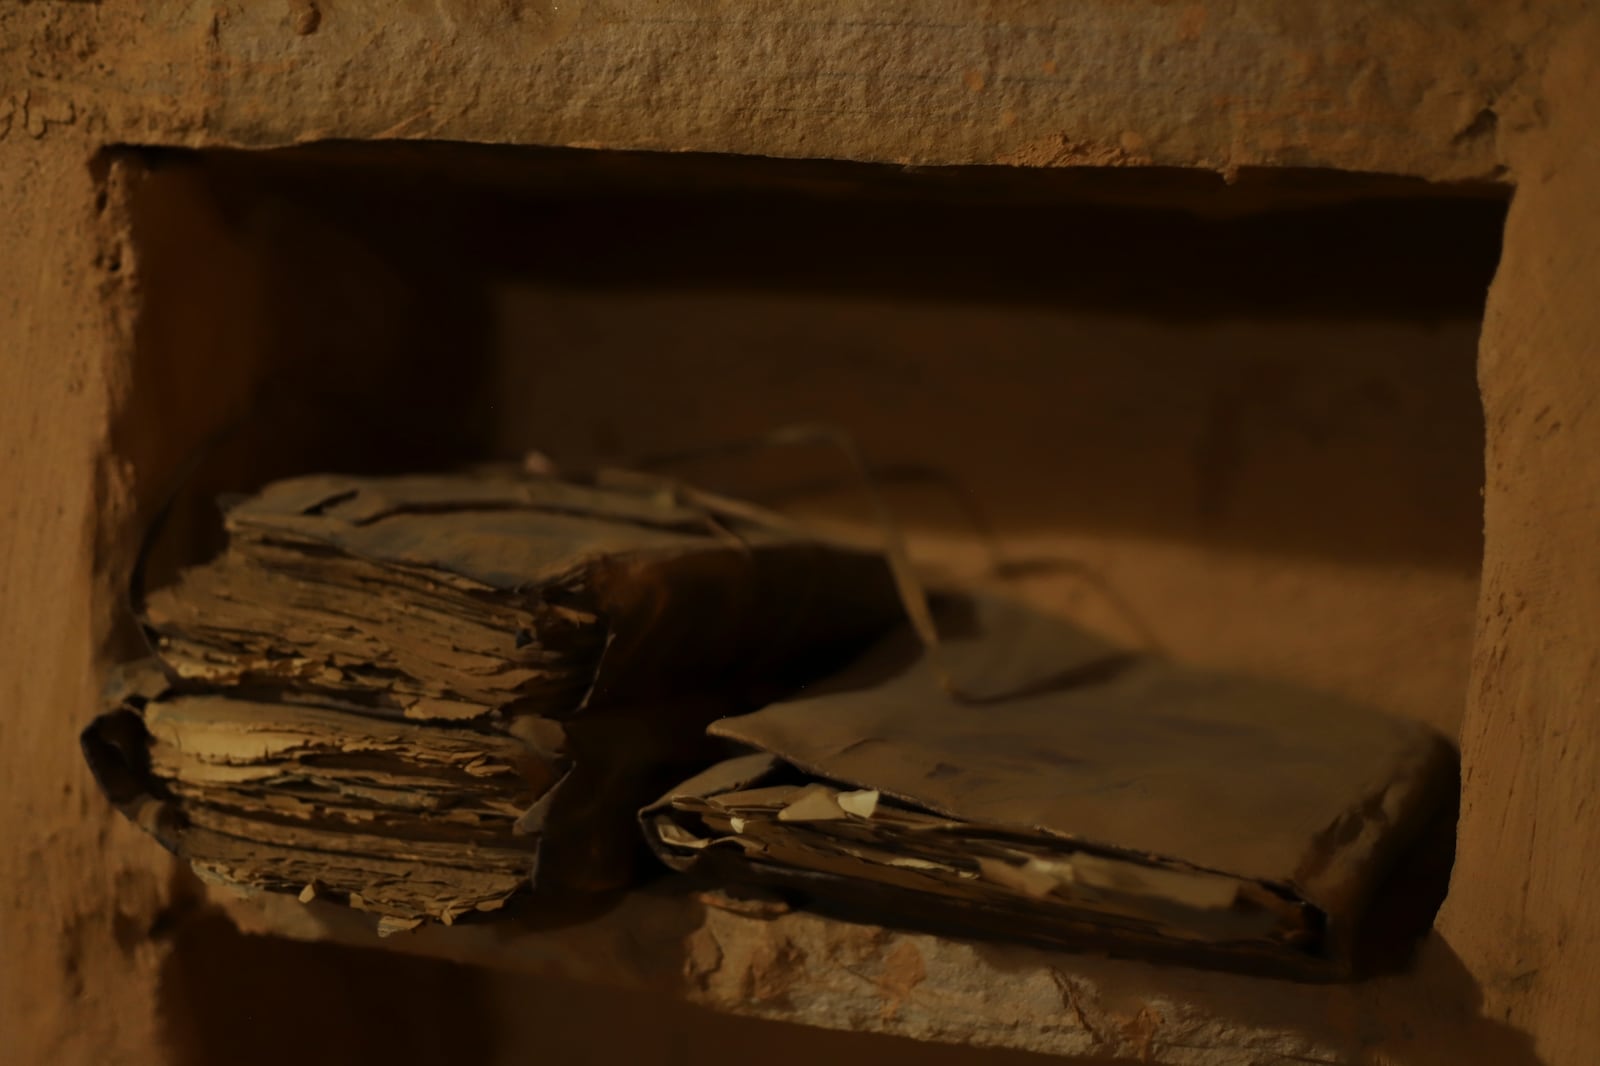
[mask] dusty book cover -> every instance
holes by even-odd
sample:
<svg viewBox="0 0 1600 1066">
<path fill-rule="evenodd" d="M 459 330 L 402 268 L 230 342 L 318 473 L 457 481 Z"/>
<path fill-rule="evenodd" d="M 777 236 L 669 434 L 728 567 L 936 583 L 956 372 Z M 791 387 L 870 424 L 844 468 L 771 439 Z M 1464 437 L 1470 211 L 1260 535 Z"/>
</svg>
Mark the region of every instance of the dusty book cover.
<svg viewBox="0 0 1600 1066">
<path fill-rule="evenodd" d="M 689 779 L 642 813 L 654 849 L 668 864 L 721 877 L 791 885 L 892 922 L 915 916 L 982 934 L 1333 976 L 1345 973 L 1374 886 L 1449 799 L 1455 757 L 1451 745 L 1423 725 L 1295 686 L 1205 673 L 1154 656 L 1125 653 L 1071 626 L 998 598 L 947 601 L 941 612 L 942 654 L 952 675 L 979 682 L 992 697 L 954 699 L 928 667 L 925 651 L 909 632 L 895 634 L 853 666 L 793 699 L 711 725 L 711 733 L 754 750 Z"/>
</svg>

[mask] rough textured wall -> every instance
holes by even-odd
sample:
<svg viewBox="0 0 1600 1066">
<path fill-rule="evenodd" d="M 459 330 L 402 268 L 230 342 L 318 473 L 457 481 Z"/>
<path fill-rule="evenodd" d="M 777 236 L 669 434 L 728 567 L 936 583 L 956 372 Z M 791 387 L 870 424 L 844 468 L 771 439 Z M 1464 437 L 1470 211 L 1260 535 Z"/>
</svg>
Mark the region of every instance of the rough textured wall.
<svg viewBox="0 0 1600 1066">
<path fill-rule="evenodd" d="M 1536 1046 L 1549 1063 L 1584 1063 L 1600 1055 L 1600 821 L 1596 818 L 1600 770 L 1600 448 L 1600 220 L 1600 104 L 1592 82 L 1600 35 L 1591 25 L 1561 40 L 1539 81 L 1528 87 L 1544 117 L 1543 128 L 1513 142 L 1512 162 L 1520 181 L 1508 226 L 1505 255 L 1486 318 L 1480 372 L 1488 429 L 1485 563 L 1470 709 L 1463 729 L 1464 805 L 1452 892 L 1438 926 L 1482 980 L 1487 1011 L 1536 1033 Z"/>
<path fill-rule="evenodd" d="M 72 722 L 98 691 L 96 655 L 108 621 L 99 615 L 97 514 L 123 505 L 117 481 L 100 477 L 113 373 L 107 362 L 129 330 L 115 265 L 121 249 L 96 222 L 96 189 L 82 137 L 58 144 L 30 113 L 0 143 L 0 249 L 0 482 L 4 487 L 0 566 L 0 792 L 5 842 L 0 851 L 0 1031 L 12 1062 L 143 1062 L 156 1042 L 154 971 L 164 949 L 146 935 L 167 901 L 168 864 L 129 826 L 110 814 L 81 768 Z"/>
<path fill-rule="evenodd" d="M 113 415 L 123 403 L 137 265 L 96 208 L 95 152 L 106 143 L 273 145 L 320 138 L 416 137 L 868 158 L 920 163 L 1147 164 L 1233 168 L 1289 164 L 1398 172 L 1439 179 L 1500 176 L 1519 188 L 1481 365 L 1489 426 L 1488 541 L 1476 688 L 1466 727 L 1466 814 L 1461 862 L 1442 928 L 1496 1011 L 1532 1032 L 1550 1064 L 1579 1066 L 1600 1056 L 1590 1003 L 1600 932 L 1592 883 L 1593 830 L 1582 823 L 1595 761 L 1593 625 L 1594 366 L 1595 114 L 1589 72 L 1600 52 L 1582 4 L 1527 12 L 1470 0 L 1282 7 L 1271 3 L 820 3 L 762 13 L 716 2 L 395 5 L 328 0 L 250 5 L 171 1 L 146 5 L 35 2 L 0 9 L 0 302 L 0 461 L 8 494 L 0 533 L 1 783 L 6 831 L 0 854 L 0 1027 L 15 1062 L 158 1062 L 156 977 L 164 947 L 147 935 L 167 906 L 166 867 L 92 796 L 71 739 L 93 697 L 95 666 L 113 596 L 98 533 L 124 529 L 134 489 L 107 446 Z"/>
<path fill-rule="evenodd" d="M 1009 587 L 1134 644 L 1148 642 L 1191 661 L 1327 687 L 1455 732 L 1461 719 L 1478 581 L 1482 430 L 1471 384 L 1477 321 L 1353 321 L 1341 318 L 1169 320 L 1078 307 L 924 303 L 869 293 L 778 294 L 743 291 L 572 291 L 518 287 L 507 294 L 497 396 L 510 412 L 502 433 L 517 445 L 578 454 L 604 440 L 628 454 L 652 454 L 708 441 L 752 439 L 778 426 L 819 420 L 850 429 L 870 457 L 892 468 L 937 471 L 978 504 L 1012 560 L 1030 560 L 1040 573 Z M 862 494 L 836 455 L 818 449 L 689 467 L 690 471 L 758 498 L 779 498 L 796 513 L 854 518 L 873 539 Z M 940 490 L 940 481 L 888 481 L 883 490 L 928 562 L 980 574 L 987 565 L 981 542 L 962 521 L 962 498 Z"/>
</svg>

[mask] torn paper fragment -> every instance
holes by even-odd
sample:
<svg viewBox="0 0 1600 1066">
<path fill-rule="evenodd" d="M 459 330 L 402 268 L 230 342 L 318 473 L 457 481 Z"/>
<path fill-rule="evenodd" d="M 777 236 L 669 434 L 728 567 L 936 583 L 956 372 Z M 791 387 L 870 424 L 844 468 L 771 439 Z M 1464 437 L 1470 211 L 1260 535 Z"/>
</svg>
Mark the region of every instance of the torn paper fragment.
<svg viewBox="0 0 1600 1066">
<path fill-rule="evenodd" d="M 1026 865 L 1013 865 L 1003 860 L 984 858 L 978 858 L 977 864 L 982 875 L 986 879 L 1034 898 L 1043 898 L 1051 894 L 1060 882 L 1049 873 L 1041 872 Z"/>
<path fill-rule="evenodd" d="M 409 719 L 427 721 L 465 721 L 481 717 L 489 713 L 492 708 L 482 703 L 427 697 L 422 697 L 408 703 L 403 710 L 404 716 Z"/>
<path fill-rule="evenodd" d="M 840 792 L 834 798 L 839 807 L 847 813 L 863 819 L 871 818 L 878 805 L 880 794 L 877 790 L 860 790 L 848 792 Z"/>
<path fill-rule="evenodd" d="M 833 791 L 822 785 L 813 785 L 804 789 L 777 814 L 778 820 L 782 822 L 803 822 L 832 820 L 847 817 L 837 802 Z"/>
<path fill-rule="evenodd" d="M 401 918 L 385 915 L 380 918 L 377 927 L 377 936 L 384 937 L 414 930 L 422 924 L 422 918 Z"/>
</svg>

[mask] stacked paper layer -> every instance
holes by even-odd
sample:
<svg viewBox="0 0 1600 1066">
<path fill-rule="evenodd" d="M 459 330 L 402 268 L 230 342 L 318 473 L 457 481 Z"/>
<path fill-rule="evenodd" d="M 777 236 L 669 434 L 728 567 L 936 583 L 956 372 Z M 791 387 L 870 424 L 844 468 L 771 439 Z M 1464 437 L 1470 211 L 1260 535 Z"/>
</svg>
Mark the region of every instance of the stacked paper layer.
<svg viewBox="0 0 1600 1066">
<path fill-rule="evenodd" d="M 705 723 L 824 673 L 885 628 L 899 610 L 885 565 L 873 554 L 820 543 L 771 515 L 640 475 L 614 474 L 587 485 L 493 469 L 453 476 L 366 479 L 320 476 L 279 482 L 228 510 L 226 552 L 150 596 L 145 621 L 159 660 L 122 678 L 115 711 L 86 735 L 86 747 L 109 792 L 207 877 L 247 887 L 330 896 L 385 915 L 390 926 L 496 908 L 532 883 L 555 890 L 603 890 L 626 879 L 638 837 L 631 817 L 638 804 L 705 761 Z"/>
</svg>

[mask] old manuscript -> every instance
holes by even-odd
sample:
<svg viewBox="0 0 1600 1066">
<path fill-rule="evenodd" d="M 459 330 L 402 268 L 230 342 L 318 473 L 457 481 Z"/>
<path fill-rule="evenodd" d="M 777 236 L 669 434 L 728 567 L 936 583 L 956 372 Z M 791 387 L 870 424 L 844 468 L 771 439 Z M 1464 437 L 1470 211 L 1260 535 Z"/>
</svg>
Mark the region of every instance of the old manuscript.
<svg viewBox="0 0 1600 1066">
<path fill-rule="evenodd" d="M 500 468 L 446 476 L 299 478 L 273 484 L 226 512 L 227 551 L 150 596 L 144 621 L 156 656 L 119 673 L 111 709 L 84 733 L 85 750 L 101 784 L 122 809 L 213 881 L 344 901 L 384 916 L 388 928 L 497 908 L 528 887 L 583 893 L 622 884 L 640 844 L 634 817 L 640 803 L 708 761 L 704 726 L 716 716 L 750 709 L 836 666 L 887 628 L 901 610 L 884 563 L 875 555 L 823 542 L 762 511 L 639 474 L 609 473 L 581 483 Z"/>
<path fill-rule="evenodd" d="M 1334 975 L 1344 971 L 1370 896 L 1389 866 L 1449 799 L 1454 755 L 1445 741 L 1422 725 L 1290 686 L 1201 673 L 1153 656 L 1125 654 L 1066 624 L 998 598 L 950 602 L 941 610 L 942 654 L 952 676 L 981 681 L 992 697 L 957 701 L 927 667 L 926 652 L 907 632 L 898 633 L 846 671 L 792 699 L 712 725 L 711 732 L 753 750 L 688 780 L 642 814 L 646 833 L 665 862 L 720 878 L 797 887 L 872 920 L 929 924 L 979 934 L 1225 962 L 1256 960 L 1269 968 Z"/>
</svg>

